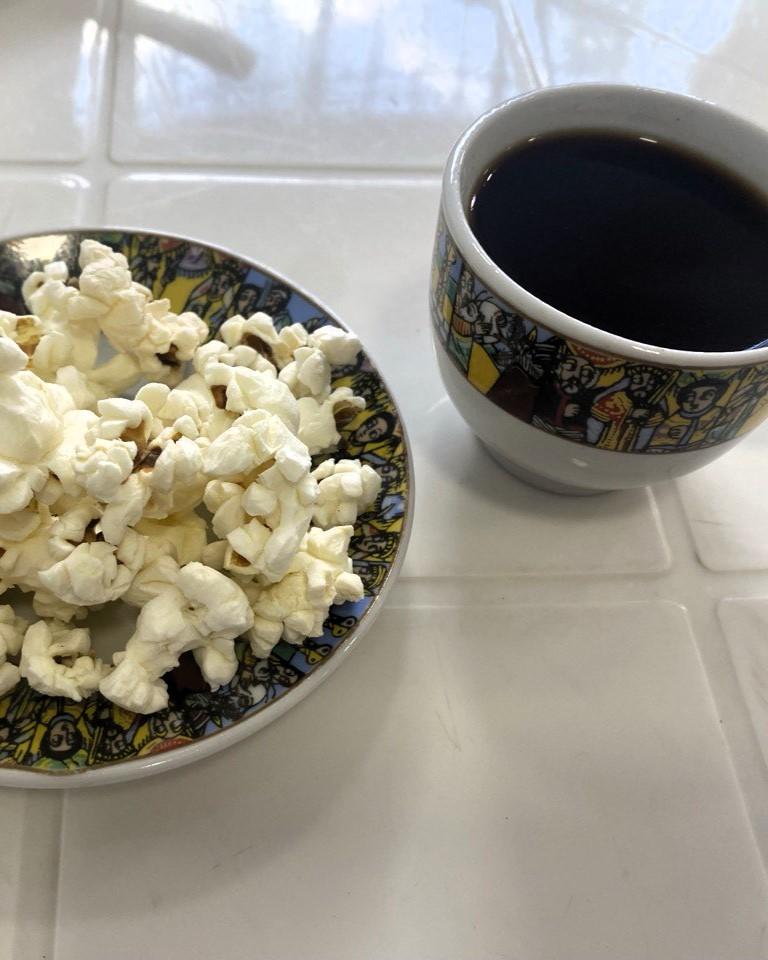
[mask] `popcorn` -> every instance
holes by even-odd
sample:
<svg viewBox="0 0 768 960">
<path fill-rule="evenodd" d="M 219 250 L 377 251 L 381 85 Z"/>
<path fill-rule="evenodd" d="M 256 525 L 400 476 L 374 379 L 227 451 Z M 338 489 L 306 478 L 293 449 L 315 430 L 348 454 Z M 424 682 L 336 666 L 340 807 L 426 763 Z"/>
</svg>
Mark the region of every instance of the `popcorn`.
<svg viewBox="0 0 768 960">
<path fill-rule="evenodd" d="M 262 483 L 255 481 L 250 484 L 243 494 L 241 503 L 244 511 L 253 517 L 268 517 L 274 512 L 278 505 L 278 498 L 276 492 Z"/>
<path fill-rule="evenodd" d="M 58 515 L 52 519 L 49 536 L 49 549 L 51 556 L 57 559 L 63 559 L 71 553 L 75 546 L 87 539 L 95 540 L 95 521 L 99 518 L 101 509 L 93 498 L 72 498 L 70 502 L 64 497 L 55 504 Z"/>
<path fill-rule="evenodd" d="M 181 565 L 200 559 L 206 544 L 206 521 L 191 510 L 162 520 L 143 518 L 136 526 L 135 531 L 147 539 L 147 553 L 169 554 Z"/>
<path fill-rule="evenodd" d="M 201 502 L 207 478 L 202 473 L 203 460 L 200 445 L 194 440 L 182 436 L 177 440 L 169 440 L 161 447 L 159 455 L 151 467 L 144 468 L 147 481 L 151 494 L 143 509 L 146 517 L 163 519 L 174 513 L 190 510 Z"/>
<path fill-rule="evenodd" d="M 87 377 L 85 373 L 79 370 L 73 365 L 62 366 L 58 365 L 54 371 L 53 381 L 67 390 L 71 397 L 76 407 L 82 411 L 94 409 L 98 401 L 107 395 L 103 387 Z M 44 379 L 49 379 L 43 372 L 36 370 Z"/>
<path fill-rule="evenodd" d="M 178 433 L 194 439 L 201 437 L 212 440 L 229 428 L 236 415 L 225 410 L 226 395 L 220 391 L 214 394 L 201 375 L 196 373 L 183 380 L 171 390 L 166 384 L 150 383 L 137 392 L 137 399 L 143 400 L 150 408 L 155 419 L 152 431 L 160 436 Z"/>
<path fill-rule="evenodd" d="M 33 315 L 18 315 L 5 311 L 0 310 L 0 333 L 14 341 L 28 357 L 32 357 L 45 331 L 44 323 L 37 317 Z"/>
<path fill-rule="evenodd" d="M 294 482 L 309 471 L 311 463 L 307 449 L 276 415 L 256 409 L 242 415 L 203 452 L 203 471 L 210 477 L 219 477 L 234 480 L 249 476 L 274 464 L 289 482 Z"/>
<path fill-rule="evenodd" d="M 140 363 L 134 356 L 126 354 L 117 354 L 98 367 L 94 368 L 88 372 L 88 381 L 93 392 L 106 396 L 118 393 L 130 387 L 144 372 Z"/>
<path fill-rule="evenodd" d="M 102 399 L 97 405 L 99 419 L 92 429 L 93 436 L 107 440 L 115 440 L 132 441 L 142 448 L 146 445 L 153 422 L 152 414 L 147 406 L 140 399 L 132 400 L 118 398 Z"/>
<path fill-rule="evenodd" d="M 353 363 L 361 349 L 360 341 L 354 334 L 329 324 L 321 327 L 308 336 L 307 343 L 309 347 L 319 349 L 331 365 L 348 365 Z"/>
<path fill-rule="evenodd" d="M 225 410 L 240 414 L 253 410 L 262 410 L 273 414 L 281 419 L 288 429 L 295 432 L 299 422 L 299 413 L 297 401 L 288 386 L 275 378 L 273 373 L 250 369 L 246 367 L 234 367 L 219 363 L 210 363 L 205 369 L 204 378 L 209 388 L 223 387 L 225 392 Z"/>
<path fill-rule="evenodd" d="M 285 328 L 278 333 L 275 328 L 270 317 L 266 313 L 258 312 L 245 319 L 241 316 L 230 318 L 221 325 L 219 333 L 223 341 L 230 347 L 241 345 L 248 346 L 255 350 L 269 362 L 278 368 L 283 368 L 291 361 L 295 350 L 307 343 L 307 332 L 301 325 L 297 324 Z"/>
<path fill-rule="evenodd" d="M 38 621 L 27 629 L 21 649 L 20 673 L 36 691 L 52 696 L 64 696 L 79 702 L 95 691 L 108 669 L 101 661 L 90 654 L 90 632 L 84 628 L 69 629 L 67 625 L 54 621 Z"/>
<path fill-rule="evenodd" d="M 131 475 L 137 450 L 136 443 L 126 443 L 120 440 L 110 441 L 98 438 L 77 451 L 73 464 L 75 477 L 88 495 L 107 503 L 115 497 L 121 484 Z"/>
<path fill-rule="evenodd" d="M 281 368 L 288 362 L 299 347 L 306 346 L 308 342 L 308 335 L 306 330 L 301 324 L 297 323 L 282 328 L 278 334 L 278 342 L 276 352 Z"/>
<path fill-rule="evenodd" d="M 89 410 L 73 409 L 67 411 L 61 419 L 59 441 L 54 451 L 47 459 L 48 469 L 59 481 L 64 492 L 71 495 L 77 495 L 81 489 L 76 472 L 76 465 L 78 454 L 86 445 L 86 437 L 97 420 L 97 415 Z"/>
<path fill-rule="evenodd" d="M 120 544 L 129 528 L 134 526 L 141 520 L 145 507 L 151 496 L 151 491 L 146 482 L 146 478 L 134 472 L 120 487 L 102 514 L 100 524 L 102 534 L 106 542 L 115 545 Z"/>
<path fill-rule="evenodd" d="M 237 666 L 233 640 L 251 626 L 253 618 L 246 596 L 232 580 L 200 563 L 192 563 L 180 569 L 174 583 L 147 603 L 139 615 L 135 631 L 122 654 L 117 655 L 115 668 L 100 684 L 101 694 L 126 709 L 141 712 L 154 712 L 168 705 L 167 687 L 161 677 L 175 666 L 183 652 L 192 650 L 207 682 L 215 689 L 232 679 Z"/>
<path fill-rule="evenodd" d="M 265 519 L 272 531 L 258 558 L 257 569 L 264 581 L 274 584 L 284 576 L 310 525 L 316 489 L 316 484 L 312 477 L 306 476 L 298 483 L 290 483 L 280 471 L 277 464 L 261 475 L 259 482 L 275 495 L 277 502 L 276 510 Z M 230 538 L 230 546 L 236 549 Z"/>
<path fill-rule="evenodd" d="M 67 556 L 39 574 L 39 579 L 43 587 L 61 601 L 76 606 L 94 606 L 118 599 L 129 587 L 137 570 L 141 567 L 144 555 L 144 542 L 142 536 L 129 529 L 118 547 L 104 541 L 98 541 L 78 544 Z"/>
<path fill-rule="evenodd" d="M 72 308 L 73 301 L 79 297 L 78 289 L 70 283 L 66 263 L 59 261 L 47 265 L 44 270 L 31 274 L 23 284 L 22 291 L 25 301 L 38 323 L 32 338 L 24 332 L 26 317 L 17 318 L 13 332 L 7 333 L 23 347 L 30 357 L 30 368 L 45 380 L 56 380 L 57 370 L 70 365 L 80 371 L 87 372 L 94 366 L 98 353 L 99 328 L 91 317 L 78 315 Z"/>
<path fill-rule="evenodd" d="M 213 512 L 212 527 L 216 536 L 227 541 L 223 562 L 224 567 L 239 576 L 259 575 L 267 582 L 276 582 L 284 575 L 310 524 L 314 502 L 318 492 L 316 481 L 306 472 L 287 477 L 276 457 L 274 463 L 259 474 L 258 481 L 250 483 L 246 491 L 239 484 L 217 480 L 208 484 L 205 495 L 206 506 Z"/>
<path fill-rule="evenodd" d="M 317 399 L 323 399 L 331 393 L 331 367 L 326 355 L 319 349 L 306 346 L 298 348 L 295 352 L 293 361 L 288 364 L 280 371 L 279 379 L 286 384 L 297 398 L 311 396 Z"/>
<path fill-rule="evenodd" d="M 0 540 L 0 581 L 4 587 L 22 585 L 27 589 L 35 590 L 42 587 L 38 574 L 49 567 L 58 559 L 52 552 L 51 537 L 55 521 L 46 508 L 41 508 L 41 522 L 32 533 L 21 541 L 14 541 L 10 539 Z"/>
<path fill-rule="evenodd" d="M 324 531 L 314 527 L 303 540 L 301 548 L 295 556 L 288 573 L 277 583 L 258 592 L 253 603 L 254 623 L 248 635 L 252 648 L 257 655 L 266 656 L 280 638 L 290 643 L 297 643 L 307 636 L 322 636 L 324 621 L 333 603 L 362 599 L 363 593 L 362 580 L 352 572 L 352 563 L 347 554 L 353 530 L 352 526 L 341 526 Z"/>
<path fill-rule="evenodd" d="M 6 540 L 14 542 L 20 542 L 25 540 L 35 532 L 42 522 L 42 516 L 39 510 L 34 508 L 34 504 L 30 504 L 27 508 L 12 514 L 0 515 L 0 540 Z"/>
<path fill-rule="evenodd" d="M 24 678 L 37 692 L 79 700 L 97 690 L 124 709 L 151 713 L 168 705 L 164 676 L 189 650 L 212 690 L 231 680 L 237 668 L 234 639 L 248 632 L 254 651 L 265 656 L 281 637 L 292 643 L 320 634 L 331 603 L 360 599 L 363 588 L 347 552 L 356 514 L 373 503 L 382 484 L 374 471 L 356 461 L 326 461 L 312 471 L 312 456 L 333 449 L 340 439 L 339 428 L 365 407 L 347 386 L 331 390 L 331 365 L 352 364 L 361 346 L 354 335 L 330 325 L 310 334 L 298 323 L 277 330 L 265 312 L 229 318 L 220 326 L 220 339 L 207 342 L 208 326 L 193 313 L 177 313 L 132 278 L 126 257 L 93 240 L 81 243 L 79 279 L 71 280 L 65 262 L 55 262 L 30 275 L 21 290 L 31 314 L 0 313 L 0 405 L 5 417 L 0 439 L 0 594 L 15 586 L 30 594 L 39 621 L 30 626 L 7 606 L 0 606 L 0 696 Z M 67 626 L 115 599 L 141 608 L 134 635 L 109 667 L 91 655 L 88 629 Z M 101 337 L 117 352 L 98 363 Z M 141 378 L 146 381 L 132 400 L 120 396 Z"/>
<path fill-rule="evenodd" d="M 16 658 L 20 651 L 25 631 L 28 625 L 27 621 L 15 615 L 11 606 L 3 604 L 0 608 L 0 696 L 4 695 L 16 686 L 21 678 L 19 667 L 8 658 Z"/>
<path fill-rule="evenodd" d="M 88 320 L 97 324 L 115 350 L 129 354 L 146 333 L 147 323 L 144 316 L 150 295 L 148 290 L 132 281 L 126 258 L 103 244 L 90 240 L 84 240 L 81 245 L 79 262 L 82 269 L 79 279 L 79 288 L 68 304 L 69 315 L 76 321 Z"/>
<path fill-rule="evenodd" d="M 181 364 L 192 359 L 195 349 L 205 342 L 208 335 L 208 327 L 199 317 L 189 312 L 178 315 L 170 311 L 170 302 L 164 299 L 150 302 L 146 307 L 144 317 L 146 324 L 141 337 L 137 337 L 130 350 L 131 355 L 137 360 L 141 372 L 169 380 L 179 379 Z"/>
<path fill-rule="evenodd" d="M 62 261 L 55 261 L 46 265 L 42 271 L 34 271 L 23 282 L 21 290 L 24 301 L 31 312 L 49 327 L 67 317 L 68 313 L 68 301 L 77 294 L 75 288 L 67 285 L 69 274 L 66 264 Z"/>
<path fill-rule="evenodd" d="M 271 529 L 255 518 L 233 529 L 226 534 L 227 546 L 224 556 L 223 567 L 240 576 L 260 574 L 263 570 L 258 561 L 262 556 L 265 548 L 272 535 Z"/>
<path fill-rule="evenodd" d="M 352 419 L 365 405 L 363 398 L 355 396 L 349 388 L 344 387 L 334 390 L 326 400 L 320 402 L 313 397 L 303 397 L 298 400 L 299 422 L 297 433 L 298 437 L 308 447 L 309 453 L 313 455 L 333 448 L 340 440 L 338 426 Z"/>
<path fill-rule="evenodd" d="M 73 407 L 72 398 L 66 390 L 54 384 L 48 384 L 26 369 L 27 355 L 9 338 L 0 336 L 0 408 L 3 412 L 3 428 L 0 432 L 0 514 L 11 513 L 26 506 L 36 491 L 44 485 L 48 474 L 44 464 L 47 457 L 52 454 L 61 437 L 62 429 L 62 416 Z"/>
<path fill-rule="evenodd" d="M 312 475 L 318 482 L 319 494 L 313 510 L 313 521 L 324 529 L 339 524 L 354 524 L 359 514 L 371 507 L 380 493 L 382 482 L 378 474 L 367 464 L 363 465 L 357 460 L 341 460 L 336 463 L 331 460 L 326 460 L 313 471 Z"/>
<path fill-rule="evenodd" d="M 171 553 L 158 552 L 150 545 L 147 552 L 147 556 L 152 558 L 138 571 L 127 591 L 122 595 L 121 600 L 126 604 L 142 608 L 152 599 L 165 591 L 171 589 L 178 574 L 179 564 Z"/>
<path fill-rule="evenodd" d="M 88 611 L 86 607 L 68 604 L 44 590 L 36 590 L 33 595 L 32 605 L 35 613 L 41 618 L 58 620 L 64 623 L 68 623 L 74 619 L 82 619 L 87 616 Z"/>
<path fill-rule="evenodd" d="M 215 535 L 220 538 L 226 538 L 229 533 L 246 523 L 246 515 L 242 506 L 242 489 L 237 485 L 233 484 L 237 489 L 237 493 L 219 505 L 212 517 L 212 528 Z"/>
<path fill-rule="evenodd" d="M 196 351 L 194 359 L 195 368 L 199 374 L 205 376 L 209 368 L 216 365 L 235 367 L 242 367 L 268 373 L 274 377 L 278 376 L 276 366 L 266 357 L 271 356 L 271 348 L 266 349 L 263 342 L 257 348 L 235 341 L 229 350 L 227 345 L 219 340 L 214 340 L 205 344 Z M 225 327 L 233 321 L 226 321 L 222 328 Z M 243 318 L 233 318 L 238 321 Z"/>
<path fill-rule="evenodd" d="M 150 412 L 152 419 L 152 432 L 156 435 L 170 429 L 171 435 L 178 432 L 193 439 L 200 435 L 207 420 L 212 416 L 215 406 L 212 395 L 200 393 L 188 388 L 188 381 L 184 381 L 172 390 L 166 384 L 152 383 L 145 385 L 138 391 L 136 399 L 143 402 Z"/>
<path fill-rule="evenodd" d="M 16 511 L 24 509 L 30 502 L 35 494 L 43 488 L 47 480 L 47 472 L 38 465 L 22 465 L 0 458 L 0 515 L 11 515 Z"/>
</svg>

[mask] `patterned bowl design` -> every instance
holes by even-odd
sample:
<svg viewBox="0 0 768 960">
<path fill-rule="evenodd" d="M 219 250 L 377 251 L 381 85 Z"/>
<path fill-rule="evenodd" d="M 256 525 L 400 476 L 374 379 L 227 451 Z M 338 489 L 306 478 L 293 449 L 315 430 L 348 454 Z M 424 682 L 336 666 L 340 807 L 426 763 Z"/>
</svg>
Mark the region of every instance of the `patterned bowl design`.
<svg viewBox="0 0 768 960">
<path fill-rule="evenodd" d="M 768 363 L 712 368 L 686 368 L 639 362 L 565 339 L 524 316 L 487 289 L 462 258 L 441 216 L 438 226 L 432 267 L 431 312 L 436 337 L 462 375 L 492 402 L 524 422 L 556 436 L 604 450 L 649 454 L 664 454 L 708 448 L 743 435 L 768 416 Z"/>
<path fill-rule="evenodd" d="M 360 458 L 378 471 L 383 481 L 382 494 L 373 509 L 359 519 L 351 545 L 354 567 L 366 584 L 362 601 L 332 607 L 323 636 L 295 646 L 280 642 L 267 660 L 256 658 L 245 641 L 237 641 L 239 669 L 232 683 L 216 692 L 189 689 L 187 684 L 170 679 L 171 703 L 168 709 L 150 716 L 136 715 L 112 704 L 97 694 L 80 704 L 36 694 L 24 681 L 0 700 L 0 780 L 4 769 L 59 776 L 111 765 L 120 765 L 166 751 L 180 751 L 235 724 L 245 723 L 301 684 L 340 650 L 348 649 L 404 549 L 408 525 L 410 463 L 398 410 L 382 379 L 363 351 L 354 366 L 335 368 L 334 386 L 348 386 L 366 399 L 367 408 L 344 428 L 338 457 Z M 0 309 L 25 312 L 19 289 L 25 276 L 52 260 L 64 259 L 76 275 L 79 241 L 90 236 L 126 254 L 135 279 L 151 288 L 155 297 L 168 297 L 174 311 L 192 310 L 209 322 L 212 336 L 226 317 L 264 309 L 279 327 L 298 322 L 311 330 L 326 324 L 340 325 L 328 312 L 285 280 L 255 264 L 197 242 L 152 233 L 97 231 L 28 237 L 0 244 Z"/>
</svg>

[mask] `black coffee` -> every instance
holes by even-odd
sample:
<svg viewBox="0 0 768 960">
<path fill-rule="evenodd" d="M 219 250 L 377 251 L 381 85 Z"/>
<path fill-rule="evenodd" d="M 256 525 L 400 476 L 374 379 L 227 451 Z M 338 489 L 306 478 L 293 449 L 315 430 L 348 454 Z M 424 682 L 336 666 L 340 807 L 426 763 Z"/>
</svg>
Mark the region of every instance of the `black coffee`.
<svg viewBox="0 0 768 960">
<path fill-rule="evenodd" d="M 636 136 L 596 132 L 545 136 L 505 153 L 477 184 L 471 202 L 470 221 L 477 238 L 496 264 L 518 283 L 545 302 L 593 326 L 640 342 L 674 348 L 711 351 L 742 350 L 768 338 L 768 200 L 735 176 L 696 155 Z"/>
</svg>

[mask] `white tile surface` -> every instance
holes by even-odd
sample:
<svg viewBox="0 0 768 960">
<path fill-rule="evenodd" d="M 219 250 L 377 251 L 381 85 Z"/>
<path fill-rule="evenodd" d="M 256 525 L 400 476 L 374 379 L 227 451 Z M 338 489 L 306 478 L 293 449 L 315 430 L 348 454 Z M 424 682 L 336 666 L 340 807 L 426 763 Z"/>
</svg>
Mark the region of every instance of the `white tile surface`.
<svg viewBox="0 0 768 960">
<path fill-rule="evenodd" d="M 761 479 L 768 455 L 768 428 L 762 427 L 751 434 L 726 455 L 705 468 L 678 481 L 680 496 L 700 561 L 709 569 L 715 571 L 768 569 L 768 539 L 762 534 L 768 527 L 768 501 L 764 495 L 764 485 Z"/>
<path fill-rule="evenodd" d="M 739 682 L 753 723 L 754 731 L 767 766 L 768 764 L 768 599 L 763 598 L 747 599 L 726 599 L 719 606 L 719 616 L 727 638 Z"/>
<path fill-rule="evenodd" d="M 23 848 L 23 825 L 27 795 L 21 791 L 5 791 L 0 794 L 0 840 L 4 854 L 0 858 L 0 956 L 10 957 L 18 922 L 20 904 L 19 897 L 19 880 L 24 853 Z"/>
<path fill-rule="evenodd" d="M 682 960 L 767 957 L 761 934 L 768 922 L 768 896 L 709 694 L 683 613 L 674 605 L 579 608 L 389 610 L 352 659 L 314 696 L 260 736 L 204 763 L 155 780 L 69 796 L 64 840 L 56 960 L 134 960 L 138 955 L 190 960 L 241 956 L 244 944 L 256 955 L 273 958 L 505 958 L 590 960 L 671 957 Z"/>
<path fill-rule="evenodd" d="M 98 22 L 103 3 L 98 0 L 68 0 L 54 4 L 44 0 L 9 0 L 0 5 L 0 43 L 4 94 L 0 101 L 0 161 L 70 161 L 83 159 L 90 146 L 104 61 L 106 37 Z"/>
<path fill-rule="evenodd" d="M 445 396 L 421 416 L 414 414 L 411 440 L 414 448 L 417 495 L 414 531 L 403 571 L 403 576 L 500 576 L 648 572 L 661 571 L 669 565 L 669 555 L 650 490 L 640 489 L 584 498 L 565 498 L 540 491 L 513 479 L 491 459 Z"/>
<path fill-rule="evenodd" d="M 78 225 L 83 222 L 83 213 L 89 186 L 86 180 L 77 175 L 61 175 L 54 177 L 27 175 L 5 175 L 0 166 L 0 236 L 5 237 L 53 228 L 60 229 Z"/>
<path fill-rule="evenodd" d="M 336 2 L 277 0 L 258 5 L 242 0 L 193 0 L 171 9 L 161 0 L 126 0 L 122 22 L 112 154 L 116 160 L 274 164 L 281 163 L 419 167 L 440 165 L 452 141 L 474 116 L 494 103 L 532 86 L 513 19 L 494 4 L 467 4 L 457 0 L 340 0 Z"/>
<path fill-rule="evenodd" d="M 537 491 L 510 479 L 481 448 L 445 396 L 434 359 L 428 325 L 426 289 L 438 193 L 434 182 L 290 180 L 280 182 L 250 179 L 168 178 L 154 176 L 128 178 L 112 185 L 106 213 L 110 221 L 186 232 L 223 244 L 275 266 L 327 302 L 360 333 L 390 383 L 405 415 L 414 450 L 417 494 L 414 531 L 404 570 L 406 576 L 500 576 L 536 573 L 659 571 L 668 564 L 668 553 L 648 491 L 633 491 L 599 498 L 565 499 Z M 411 256 L 403 257 L 403 241 L 407 235 Z"/>
<path fill-rule="evenodd" d="M 33 794 L 27 791 L 5 790 L 0 793 L 0 843 L 2 850 L 0 861 L 0 957 L 16 960 L 37 960 L 51 957 L 53 940 L 52 919 L 55 907 L 58 873 L 61 797 L 50 794 Z"/>
</svg>

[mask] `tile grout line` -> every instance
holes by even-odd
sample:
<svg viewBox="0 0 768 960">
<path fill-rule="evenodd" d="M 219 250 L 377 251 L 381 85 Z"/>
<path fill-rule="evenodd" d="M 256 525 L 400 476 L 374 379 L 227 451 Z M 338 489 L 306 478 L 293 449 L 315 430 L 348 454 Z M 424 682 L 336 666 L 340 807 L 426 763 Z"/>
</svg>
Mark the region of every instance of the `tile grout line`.
<svg viewBox="0 0 768 960">
<path fill-rule="evenodd" d="M 83 177 L 89 181 L 88 200 L 84 205 L 82 223 L 88 225 L 103 224 L 106 211 L 108 187 L 111 180 L 109 154 L 112 118 L 114 110 L 118 35 L 122 8 L 121 1 L 115 4 L 102 2 L 99 14 L 100 27 L 103 37 L 104 50 L 101 62 L 101 73 L 97 87 L 97 100 L 96 118 L 90 133 L 88 155 L 82 166 Z"/>
<path fill-rule="evenodd" d="M 64 861 L 64 838 L 66 806 L 68 802 L 70 790 L 62 790 L 60 799 L 57 837 L 58 835 L 57 854 L 54 869 L 55 878 L 54 885 L 54 893 L 51 907 L 50 926 L 50 941 L 49 945 L 50 955 L 50 960 L 55 960 L 58 953 L 58 942 L 60 907 L 60 892 L 62 888 Z"/>
<path fill-rule="evenodd" d="M 719 572 L 707 570 L 699 560 L 691 526 L 685 514 L 680 487 L 675 482 L 659 486 L 655 493 L 662 528 L 676 551 L 665 579 L 665 592 L 679 599 L 685 608 L 692 639 L 698 655 L 708 692 L 720 726 L 724 745 L 741 802 L 745 819 L 752 836 L 766 882 L 768 882 L 768 843 L 761 842 L 761 837 L 768 839 L 765 817 L 758 808 L 754 808 L 750 798 L 763 796 L 768 785 L 768 774 L 756 738 L 756 733 L 733 664 L 727 639 L 719 621 L 718 610 L 721 600 L 731 592 L 729 585 L 733 578 L 721 576 Z M 765 575 L 763 571 L 761 587 L 766 592 Z M 746 755 L 739 746 L 746 743 Z M 696 576 L 689 576 L 692 567 Z M 702 580 L 707 586 L 701 591 Z"/>
<path fill-rule="evenodd" d="M 116 161 L 106 155 L 100 159 L 100 168 L 107 172 L 106 179 L 134 176 L 179 177 L 212 177 L 222 179 L 302 179 L 326 181 L 331 180 L 356 182 L 360 180 L 402 182 L 410 179 L 429 182 L 440 180 L 443 168 L 441 164 L 407 165 L 334 165 L 290 164 L 276 165 L 252 163 L 182 163 L 158 159 L 153 161 Z M 53 172 L 86 178 L 93 163 L 89 153 L 88 159 L 71 161 L 34 159 L 26 160 L 0 160 L 0 175 L 36 174 L 43 175 Z"/>
<path fill-rule="evenodd" d="M 23 859 L 18 882 L 18 903 L 23 904 L 28 923 L 16 927 L 11 948 L 13 960 L 54 960 L 61 870 L 64 791 L 49 791 L 27 790 L 22 829 L 22 849 L 30 849 L 39 845 L 40 837 L 48 846 L 48 855 L 44 857 Z M 51 808 L 56 809 L 51 816 Z"/>
<path fill-rule="evenodd" d="M 481 607 L 554 606 L 588 606 L 604 604 L 675 603 L 683 607 L 711 703 L 721 727 L 724 746 L 748 826 L 764 873 L 768 876 L 768 817 L 755 800 L 768 793 L 768 770 L 762 756 L 756 732 L 731 657 L 728 641 L 718 618 L 719 602 L 730 596 L 748 598 L 768 595 L 768 577 L 765 570 L 737 571 L 715 571 L 707 569 L 698 558 L 692 531 L 685 515 L 678 484 L 670 483 L 658 486 L 653 493 L 659 529 L 671 551 L 668 568 L 655 572 L 627 572 L 608 576 L 594 571 L 581 576 L 568 573 L 550 575 L 544 572 L 506 577 L 401 577 L 390 595 L 388 607 L 406 609 L 422 606 L 465 606 L 473 602 Z M 460 586 L 468 587 L 466 594 L 459 591 Z M 611 587 L 606 597 L 604 586 Z"/>
<path fill-rule="evenodd" d="M 108 150 L 114 98 L 117 52 L 117 35 L 121 13 L 121 0 L 116 4 L 101 0 L 97 13 L 103 51 L 99 66 L 100 70 L 97 86 L 96 120 L 90 132 L 87 160 L 76 169 L 88 182 L 85 202 L 79 205 L 79 218 L 81 223 L 103 223 L 106 212 L 108 184 Z M 57 811 L 56 822 L 51 841 L 50 869 L 52 881 L 49 901 L 45 907 L 46 916 L 36 954 L 54 960 L 58 952 L 57 948 L 60 914 L 60 895 L 63 871 L 63 853 L 67 791 L 63 791 L 56 797 Z M 33 953 L 19 953 L 19 945 L 14 941 L 13 960 L 33 960 Z M 27 896 L 34 896 L 36 890 L 30 890 Z M 40 888 L 39 881 L 34 887 Z M 31 808 L 35 810 L 35 800 Z M 25 822 L 25 832 L 29 825 Z"/>
</svg>

